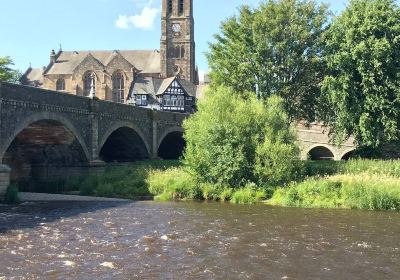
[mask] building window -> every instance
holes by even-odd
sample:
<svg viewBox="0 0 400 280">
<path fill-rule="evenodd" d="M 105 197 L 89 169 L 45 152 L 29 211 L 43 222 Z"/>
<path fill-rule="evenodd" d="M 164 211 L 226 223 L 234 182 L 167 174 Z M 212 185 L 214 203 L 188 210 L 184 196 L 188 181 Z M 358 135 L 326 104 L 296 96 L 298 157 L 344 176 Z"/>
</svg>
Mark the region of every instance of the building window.
<svg viewBox="0 0 400 280">
<path fill-rule="evenodd" d="M 184 12 L 184 0 L 179 0 L 179 13 L 181 16 Z"/>
<path fill-rule="evenodd" d="M 117 72 L 113 77 L 113 99 L 115 102 L 122 103 L 124 102 L 124 77 L 122 73 L 121 72 Z"/>
<path fill-rule="evenodd" d="M 148 105 L 147 96 L 148 95 L 136 95 L 136 105 L 141 106 L 146 106 Z"/>
<path fill-rule="evenodd" d="M 168 0 L 168 13 L 171 14 L 173 9 L 173 5 L 172 0 Z"/>
<path fill-rule="evenodd" d="M 95 89 L 96 87 L 96 81 L 95 74 L 92 72 L 87 72 L 84 76 L 83 80 L 84 86 L 84 94 L 85 96 L 89 96 L 91 89 L 92 81 L 93 79 L 93 84 Z"/>
<path fill-rule="evenodd" d="M 56 90 L 59 91 L 65 91 L 65 80 L 61 78 L 57 80 L 56 85 Z"/>
</svg>

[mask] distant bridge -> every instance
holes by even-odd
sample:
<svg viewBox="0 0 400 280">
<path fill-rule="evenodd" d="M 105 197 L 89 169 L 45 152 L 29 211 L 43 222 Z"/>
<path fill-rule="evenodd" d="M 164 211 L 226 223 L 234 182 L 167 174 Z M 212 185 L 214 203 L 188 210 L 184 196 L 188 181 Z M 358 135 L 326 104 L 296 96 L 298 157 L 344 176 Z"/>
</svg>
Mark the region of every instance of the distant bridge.
<svg viewBox="0 0 400 280">
<path fill-rule="evenodd" d="M 51 177 L 64 177 L 80 175 L 84 172 L 99 172 L 107 163 L 118 162 L 130 162 L 143 159 L 156 158 L 170 159 L 177 158 L 181 155 L 184 148 L 183 131 L 182 124 L 187 114 L 163 112 L 127 105 L 36 88 L 0 82 L 0 159 L 2 164 L 0 168 L 0 199 L 4 193 L 11 179 L 16 180 L 44 179 Z M 312 126 L 308 128 L 299 126 L 299 135 L 304 159 L 309 154 L 312 159 L 332 159 L 339 160 L 346 157 L 355 147 L 349 143 L 339 148 L 329 144 L 329 138 L 320 126 Z"/>
</svg>

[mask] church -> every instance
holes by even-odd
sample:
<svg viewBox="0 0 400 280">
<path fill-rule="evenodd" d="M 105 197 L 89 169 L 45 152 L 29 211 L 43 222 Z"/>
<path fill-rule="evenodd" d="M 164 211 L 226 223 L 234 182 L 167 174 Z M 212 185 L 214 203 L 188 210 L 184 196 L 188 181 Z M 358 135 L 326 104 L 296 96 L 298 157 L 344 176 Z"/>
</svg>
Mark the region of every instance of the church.
<svg viewBox="0 0 400 280">
<path fill-rule="evenodd" d="M 99 51 L 51 51 L 48 67 L 38 68 L 29 68 L 20 79 L 22 84 L 81 96 L 96 97 L 100 99 L 160 110 L 187 113 L 191 113 L 195 110 L 197 93 L 199 81 L 198 72 L 195 61 L 194 19 L 193 14 L 193 0 L 162 0 L 160 50 L 121 50 Z"/>
</svg>

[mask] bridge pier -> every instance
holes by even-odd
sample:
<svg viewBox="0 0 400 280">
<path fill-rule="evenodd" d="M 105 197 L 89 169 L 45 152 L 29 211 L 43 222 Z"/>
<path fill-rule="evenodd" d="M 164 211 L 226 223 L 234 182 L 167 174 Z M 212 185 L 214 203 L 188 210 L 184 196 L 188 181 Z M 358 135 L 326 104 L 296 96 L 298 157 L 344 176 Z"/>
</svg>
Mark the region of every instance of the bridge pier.
<svg viewBox="0 0 400 280">
<path fill-rule="evenodd" d="M 9 186 L 10 182 L 10 175 L 11 169 L 6 165 L 0 164 L 0 201 L 4 201 L 8 186 Z"/>
</svg>

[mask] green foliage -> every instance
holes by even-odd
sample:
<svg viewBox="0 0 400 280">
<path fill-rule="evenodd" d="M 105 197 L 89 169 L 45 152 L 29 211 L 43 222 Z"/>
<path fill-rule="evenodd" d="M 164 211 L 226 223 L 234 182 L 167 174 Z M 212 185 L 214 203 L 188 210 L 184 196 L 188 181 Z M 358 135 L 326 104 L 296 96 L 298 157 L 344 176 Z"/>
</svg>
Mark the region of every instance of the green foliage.
<svg viewBox="0 0 400 280">
<path fill-rule="evenodd" d="M 295 131 L 290 127 L 289 122 L 284 112 L 282 102 L 280 98 L 273 96 L 264 103 L 251 96 L 244 100 L 233 93 L 230 89 L 221 87 L 207 97 L 205 101 L 199 103 L 198 112 L 185 121 L 185 139 L 187 144 L 184 156 L 184 163 L 188 171 L 198 182 L 221 186 L 229 186 L 233 188 L 244 187 L 249 181 L 261 185 L 267 185 L 279 183 L 286 183 L 294 178 L 299 150 L 295 142 L 296 138 Z"/>
<path fill-rule="evenodd" d="M 73 191 L 79 191 L 81 195 L 112 197 L 119 198 L 136 199 L 142 197 L 147 197 L 152 195 L 149 191 L 148 179 L 150 175 L 158 171 L 167 169 L 173 166 L 178 166 L 181 164 L 177 161 L 145 161 L 123 166 L 116 166 L 108 168 L 104 174 L 87 176 L 83 178 L 72 178 L 65 181 L 64 190 Z"/>
<path fill-rule="evenodd" d="M 329 72 L 323 83 L 324 98 L 328 109 L 323 116 L 324 121 L 332 127 L 336 142 L 341 142 L 352 134 L 360 144 L 374 146 L 384 142 L 400 139 L 400 16 L 400 9 L 394 0 L 352 0 L 343 13 L 333 22 L 326 37 L 326 60 Z"/>
<path fill-rule="evenodd" d="M 15 204 L 19 202 L 18 191 L 18 187 L 16 185 L 12 184 L 8 186 L 7 191 L 5 197 L 5 202 L 11 204 Z"/>
<path fill-rule="evenodd" d="M 19 72 L 10 68 L 13 64 L 13 62 L 10 57 L 6 56 L 7 57 L 0 57 L 0 81 L 9 82 L 14 82 L 14 83 L 18 82 L 21 75 Z"/>
<path fill-rule="evenodd" d="M 232 195 L 231 200 L 232 203 L 239 204 L 254 204 L 254 203 L 262 201 L 266 196 L 265 192 L 261 189 L 258 189 L 254 184 L 250 184 L 246 186 L 245 187 L 235 191 Z"/>
<path fill-rule="evenodd" d="M 288 188 L 282 188 L 277 190 L 268 204 L 275 205 L 301 207 L 326 208 L 345 208 L 375 210 L 400 210 L 400 189 L 399 178 L 380 174 L 375 174 L 361 173 L 357 175 L 348 174 L 322 178 L 312 178 L 298 184 L 294 184 Z"/>
<path fill-rule="evenodd" d="M 149 190 L 151 194 L 155 195 L 157 200 L 161 200 L 196 199 L 201 199 L 201 191 L 198 185 L 195 180 L 191 175 L 181 168 L 171 168 L 164 171 L 160 170 L 154 170 L 150 172 L 146 182 L 148 184 Z"/>
<path fill-rule="evenodd" d="M 273 95 L 281 96 L 284 101 L 284 107 L 291 120 L 303 119 L 314 120 L 314 108 L 318 102 L 318 98 L 325 68 L 321 56 L 323 49 L 322 35 L 326 28 L 329 15 L 327 5 L 320 5 L 313 1 L 285 0 L 270 0 L 261 3 L 258 8 L 252 9 L 248 6 L 241 6 L 238 17 L 232 17 L 222 23 L 220 34 L 214 36 L 217 42 L 210 44 L 210 51 L 207 56 L 211 70 L 212 81 L 216 85 L 222 85 L 232 88 L 236 94 L 245 94 L 249 91 L 256 92 L 258 97 L 267 98 Z"/>
</svg>

